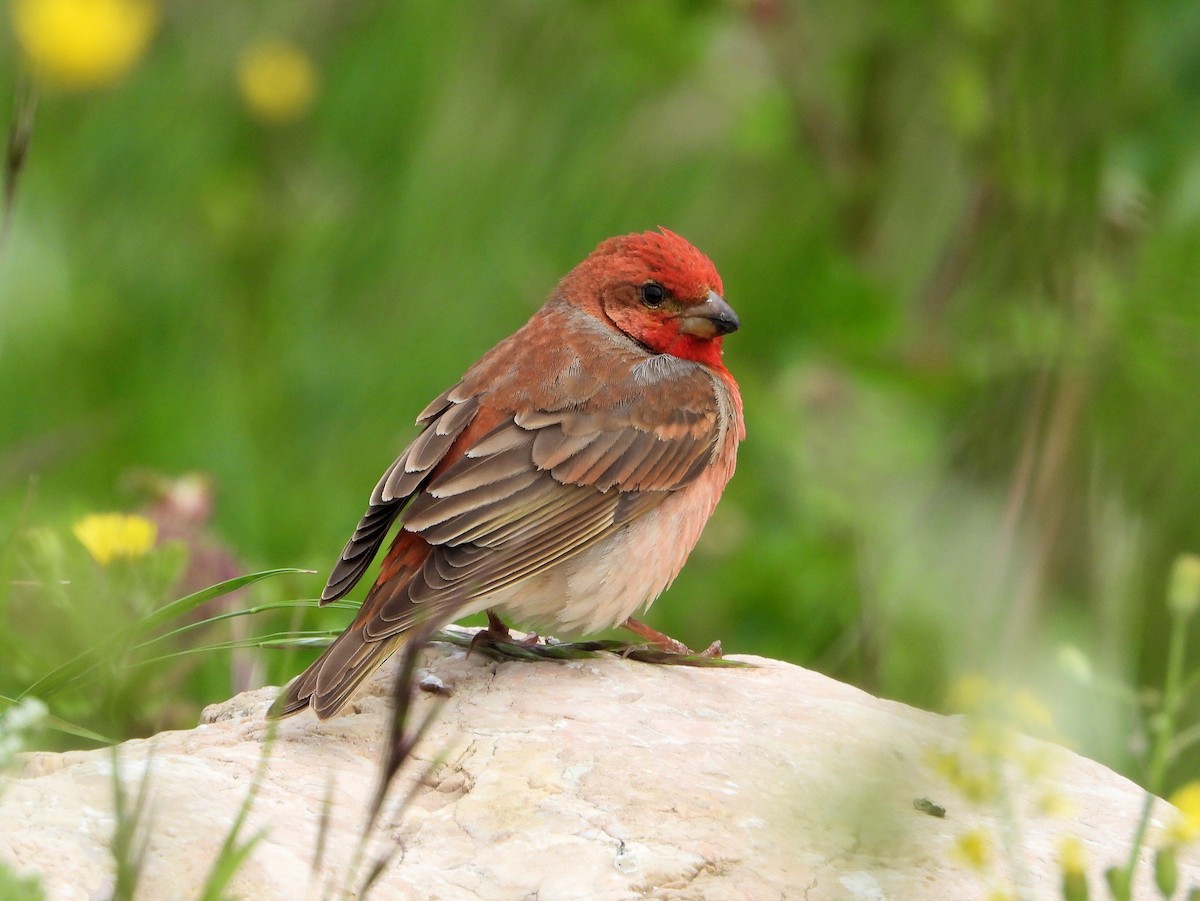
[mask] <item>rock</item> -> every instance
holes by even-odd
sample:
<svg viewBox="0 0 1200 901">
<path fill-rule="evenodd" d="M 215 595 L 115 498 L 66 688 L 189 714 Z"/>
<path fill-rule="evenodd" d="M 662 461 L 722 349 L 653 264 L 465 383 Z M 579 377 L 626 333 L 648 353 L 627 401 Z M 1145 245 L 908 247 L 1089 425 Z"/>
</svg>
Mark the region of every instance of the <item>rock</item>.
<svg viewBox="0 0 1200 901">
<path fill-rule="evenodd" d="M 196 898 L 254 780 L 265 747 L 270 753 L 240 838 L 261 837 L 227 889 L 236 898 L 316 897 L 359 886 L 371 864 L 390 850 L 396 851 L 375 889 L 377 897 L 424 899 L 840 899 L 968 899 L 1020 884 L 1023 898 L 1060 899 L 1059 842 L 1070 835 L 1082 845 L 1094 897 L 1106 896 L 1101 871 L 1126 859 L 1144 796 L 1138 787 L 1096 763 L 1053 745 L 1018 737 L 1006 751 L 1004 804 L 969 802 L 970 781 L 946 781 L 945 760 L 971 760 L 966 723 L 882 700 L 793 665 L 745 656 L 754 668 L 714 669 L 656 666 L 612 657 L 570 662 L 497 663 L 443 644 L 427 651 L 418 676 L 436 689 L 417 693 L 417 717 L 442 703 L 439 716 L 392 788 L 382 824 L 355 865 L 366 809 L 375 789 L 389 709 L 390 665 L 342 716 L 323 723 L 307 713 L 283 722 L 272 744 L 264 714 L 277 690 L 251 691 L 206 710 L 203 725 L 97 751 L 26 755 L 22 772 L 0 784 L 0 860 L 21 872 L 38 872 L 50 899 L 107 897 L 113 890 L 113 766 L 130 802 L 148 777 L 148 848 L 137 897 Z M 1180 857 L 1181 885 L 1200 883 L 1196 854 Z M 1140 869 L 1138 896 L 1152 895 L 1147 851 Z M 424 779 L 400 813 L 396 803 L 418 779 Z M 1164 825 L 1173 810 L 1159 801 L 1154 820 Z M 1051 794 L 1059 817 L 1038 809 Z M 1019 762 L 1037 759 L 1039 776 Z"/>
</svg>

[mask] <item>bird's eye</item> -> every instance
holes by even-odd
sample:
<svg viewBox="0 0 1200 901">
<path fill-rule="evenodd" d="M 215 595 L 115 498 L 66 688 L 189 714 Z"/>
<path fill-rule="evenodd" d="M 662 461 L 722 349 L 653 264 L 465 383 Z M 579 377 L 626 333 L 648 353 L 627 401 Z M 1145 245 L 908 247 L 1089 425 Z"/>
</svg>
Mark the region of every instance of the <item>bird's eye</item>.
<svg viewBox="0 0 1200 901">
<path fill-rule="evenodd" d="M 665 292 L 662 286 L 652 281 L 644 284 L 641 288 L 641 296 L 642 300 L 646 306 L 653 308 L 659 307 L 665 301 Z"/>
</svg>

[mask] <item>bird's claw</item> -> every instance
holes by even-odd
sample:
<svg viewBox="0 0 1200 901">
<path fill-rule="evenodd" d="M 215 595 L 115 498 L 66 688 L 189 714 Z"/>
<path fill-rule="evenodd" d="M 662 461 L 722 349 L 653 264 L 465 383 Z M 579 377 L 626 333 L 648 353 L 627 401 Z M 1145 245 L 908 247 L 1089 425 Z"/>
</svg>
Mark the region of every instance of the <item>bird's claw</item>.
<svg viewBox="0 0 1200 901">
<path fill-rule="evenodd" d="M 688 656 L 697 656 L 713 659 L 723 658 L 723 649 L 720 640 L 713 641 L 704 651 L 697 654 L 683 643 L 663 633 L 630 616 L 622 625 L 650 643 L 661 651 L 667 653 Z"/>
<path fill-rule="evenodd" d="M 486 611 L 488 619 L 488 625 L 473 636 L 467 648 L 467 657 L 474 650 L 477 644 L 490 645 L 507 644 L 525 647 L 535 647 L 543 643 L 541 638 L 534 632 L 529 632 L 519 639 L 514 638 L 509 628 L 493 610 Z"/>
<path fill-rule="evenodd" d="M 668 636 L 663 636 L 664 640 L 657 643 L 658 647 L 664 652 L 682 655 L 692 655 L 694 652 L 682 642 Z"/>
</svg>

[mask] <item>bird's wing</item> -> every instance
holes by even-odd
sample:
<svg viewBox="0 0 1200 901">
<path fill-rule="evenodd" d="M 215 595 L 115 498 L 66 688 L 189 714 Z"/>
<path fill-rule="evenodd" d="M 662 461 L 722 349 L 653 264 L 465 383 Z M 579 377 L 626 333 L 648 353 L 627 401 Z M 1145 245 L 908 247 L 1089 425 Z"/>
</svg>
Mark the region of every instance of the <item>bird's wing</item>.
<svg viewBox="0 0 1200 901">
<path fill-rule="evenodd" d="M 321 604 L 326 604 L 344 596 L 352 590 L 370 564 L 403 506 L 445 457 L 454 443 L 472 422 L 479 407 L 479 397 L 468 396 L 456 403 L 449 399 L 456 386 L 432 401 L 418 418 L 418 425 L 425 425 L 424 430 L 400 455 L 382 476 L 372 493 L 368 507 L 336 563 L 321 595 Z"/>
<path fill-rule="evenodd" d="M 669 406 L 659 392 L 646 392 L 636 375 L 627 373 L 561 410 L 533 409 L 507 413 L 416 492 L 403 512 L 402 529 L 359 616 L 368 641 L 389 638 L 411 627 L 422 614 L 442 618 L 431 608 L 456 609 L 466 602 L 523 581 L 576 554 L 658 505 L 672 492 L 692 483 L 707 468 L 730 426 L 727 407 L 714 394 L 721 389 L 704 368 L 676 358 L 656 359 L 649 365 L 672 374 Z M 421 568 L 403 567 L 403 578 L 388 578 L 392 554 L 407 560 L 414 538 L 430 546 Z M 384 496 L 395 494 L 384 484 Z"/>
</svg>

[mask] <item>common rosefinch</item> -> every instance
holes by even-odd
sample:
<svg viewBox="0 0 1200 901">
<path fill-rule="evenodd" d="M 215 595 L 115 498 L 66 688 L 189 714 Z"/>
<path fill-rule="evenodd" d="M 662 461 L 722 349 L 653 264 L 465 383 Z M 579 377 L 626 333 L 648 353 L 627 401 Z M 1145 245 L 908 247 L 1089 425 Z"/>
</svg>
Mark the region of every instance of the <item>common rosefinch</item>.
<svg viewBox="0 0 1200 901">
<path fill-rule="evenodd" d="M 277 699 L 271 714 L 284 717 L 311 705 L 321 719 L 334 715 L 369 675 L 406 639 L 476 611 L 502 609 L 521 623 L 585 634 L 621 624 L 667 645 L 672 641 L 630 617 L 653 601 L 677 576 L 734 471 L 737 445 L 744 436 L 742 403 L 736 383 L 722 361 L 722 337 L 740 326 L 712 262 L 683 238 L 665 230 L 609 238 L 563 279 L 542 308 L 516 333 L 496 346 L 418 416 L 423 430 L 383 475 L 321 596 L 322 604 L 343 597 L 360 580 L 396 519 L 402 524 L 352 625 Z"/>
</svg>

